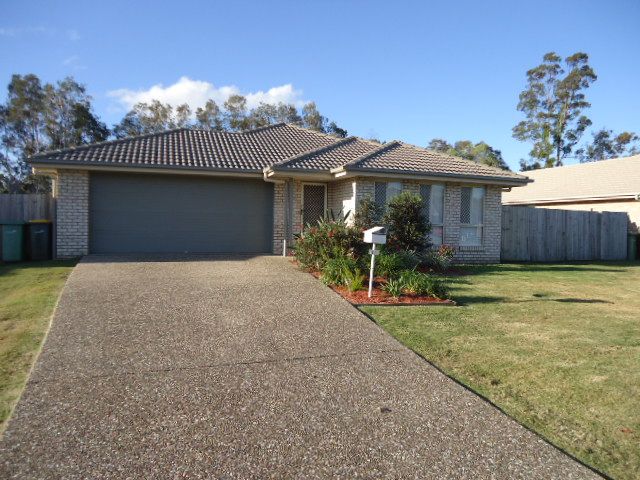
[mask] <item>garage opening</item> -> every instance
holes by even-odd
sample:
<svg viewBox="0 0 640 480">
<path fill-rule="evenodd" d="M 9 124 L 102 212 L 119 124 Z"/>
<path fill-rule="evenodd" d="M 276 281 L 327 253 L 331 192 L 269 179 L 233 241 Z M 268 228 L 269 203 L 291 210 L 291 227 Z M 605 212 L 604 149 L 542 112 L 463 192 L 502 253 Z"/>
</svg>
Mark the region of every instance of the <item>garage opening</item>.
<svg viewBox="0 0 640 480">
<path fill-rule="evenodd" d="M 273 184 L 261 180 L 183 175 L 111 174 L 91 173 L 90 181 L 90 253 L 270 253 L 272 248 L 273 210 Z"/>
</svg>

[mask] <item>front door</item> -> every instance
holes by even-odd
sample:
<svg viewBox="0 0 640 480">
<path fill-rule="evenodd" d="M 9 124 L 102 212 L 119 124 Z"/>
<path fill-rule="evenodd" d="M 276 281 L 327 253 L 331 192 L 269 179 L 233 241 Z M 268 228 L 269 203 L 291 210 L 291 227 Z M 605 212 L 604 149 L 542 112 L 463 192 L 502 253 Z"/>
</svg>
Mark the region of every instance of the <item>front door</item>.
<svg viewBox="0 0 640 480">
<path fill-rule="evenodd" d="M 324 217 L 326 209 L 326 185 L 322 184 L 303 184 L 302 218 L 304 226 L 311 224 L 311 225 L 315 225 L 318 221 Z"/>
</svg>

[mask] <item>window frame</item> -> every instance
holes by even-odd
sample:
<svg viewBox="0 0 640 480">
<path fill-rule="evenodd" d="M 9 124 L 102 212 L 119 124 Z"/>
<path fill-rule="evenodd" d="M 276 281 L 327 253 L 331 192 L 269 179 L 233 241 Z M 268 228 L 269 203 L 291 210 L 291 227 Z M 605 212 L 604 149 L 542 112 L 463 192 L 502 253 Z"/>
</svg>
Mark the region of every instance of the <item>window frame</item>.
<svg viewBox="0 0 640 480">
<path fill-rule="evenodd" d="M 430 224 L 432 228 L 432 230 L 429 236 L 429 240 L 431 241 L 432 245 L 437 247 L 445 244 L 445 228 L 446 208 L 446 204 L 445 200 L 446 196 L 446 189 L 447 187 L 445 183 L 440 183 L 436 182 L 432 183 L 424 182 L 419 183 L 419 189 L 423 186 L 429 186 L 430 191 L 429 194 L 429 213 L 426 219 Z M 435 223 L 431 221 L 431 210 L 433 195 L 433 186 L 442 186 L 442 223 Z M 440 243 L 434 242 L 432 234 L 433 233 L 433 227 L 440 227 L 442 230 L 442 234 L 440 239 Z M 424 199 L 420 191 L 420 197 Z"/>
<path fill-rule="evenodd" d="M 462 192 L 465 189 L 471 189 L 469 208 L 469 223 L 463 223 L 462 218 L 462 201 L 460 203 L 460 236 L 459 245 L 463 247 L 482 247 L 484 244 L 484 224 L 486 208 L 487 188 L 483 185 L 468 185 L 460 187 L 460 196 L 462 200 Z M 472 202 L 474 189 L 478 189 L 482 190 L 481 217 L 481 221 L 478 223 L 471 223 L 472 215 Z M 462 230 L 466 228 L 467 229 L 475 228 L 478 232 L 477 239 L 478 237 L 478 243 L 467 243 L 463 242 Z"/>
<path fill-rule="evenodd" d="M 383 213 L 386 212 L 387 205 L 389 204 L 390 200 L 394 198 L 400 194 L 405 190 L 404 186 L 404 182 L 400 181 L 390 181 L 387 180 L 383 181 L 374 181 L 374 203 L 382 209 Z M 384 204 L 380 205 L 377 201 L 376 195 L 377 185 L 381 185 L 384 184 L 385 197 Z M 389 196 L 389 184 L 399 184 L 400 188 L 397 194 L 392 197 Z"/>
</svg>

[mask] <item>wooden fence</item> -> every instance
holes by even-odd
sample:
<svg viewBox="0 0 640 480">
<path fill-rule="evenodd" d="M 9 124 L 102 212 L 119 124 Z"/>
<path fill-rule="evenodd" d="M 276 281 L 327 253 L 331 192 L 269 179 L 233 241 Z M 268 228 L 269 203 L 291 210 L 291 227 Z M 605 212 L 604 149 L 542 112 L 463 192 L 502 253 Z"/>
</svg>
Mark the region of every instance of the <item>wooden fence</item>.
<svg viewBox="0 0 640 480">
<path fill-rule="evenodd" d="M 54 220 L 54 200 L 50 194 L 0 194 L 0 222 L 26 222 L 32 220 L 41 219 Z"/>
<path fill-rule="evenodd" d="M 595 260 L 624 260 L 627 254 L 627 240 L 628 214 L 621 212 L 603 212 L 577 211 L 528 207 L 502 206 L 502 238 L 501 257 L 503 261 L 522 261 L 541 262 Z"/>
</svg>

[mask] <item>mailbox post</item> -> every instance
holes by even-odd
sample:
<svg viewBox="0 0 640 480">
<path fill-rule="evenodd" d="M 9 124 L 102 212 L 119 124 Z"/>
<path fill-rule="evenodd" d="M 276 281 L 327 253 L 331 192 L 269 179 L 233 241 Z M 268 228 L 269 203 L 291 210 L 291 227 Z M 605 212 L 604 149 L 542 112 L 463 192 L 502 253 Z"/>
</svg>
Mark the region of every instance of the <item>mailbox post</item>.
<svg viewBox="0 0 640 480">
<path fill-rule="evenodd" d="M 371 255 L 371 260 L 369 282 L 368 297 L 371 299 L 375 266 L 375 258 L 379 253 L 380 251 L 376 249 L 376 245 L 382 245 L 386 244 L 386 228 L 379 226 L 377 226 L 364 231 L 364 242 L 372 244 L 372 247 L 370 251 Z"/>
</svg>

